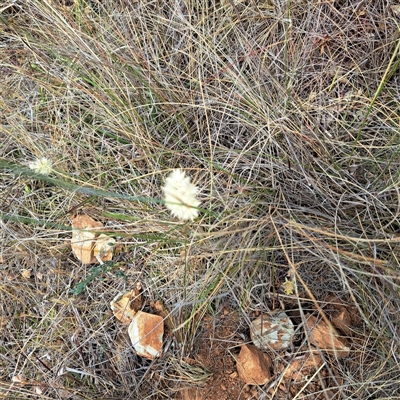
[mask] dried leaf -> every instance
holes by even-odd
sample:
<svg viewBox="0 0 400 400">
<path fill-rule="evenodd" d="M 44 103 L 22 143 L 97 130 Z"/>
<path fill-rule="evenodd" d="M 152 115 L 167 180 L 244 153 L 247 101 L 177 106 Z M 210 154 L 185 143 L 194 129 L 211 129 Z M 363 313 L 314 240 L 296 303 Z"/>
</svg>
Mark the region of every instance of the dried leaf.
<svg viewBox="0 0 400 400">
<path fill-rule="evenodd" d="M 80 230 L 88 229 L 86 230 L 93 229 L 97 229 L 102 227 L 103 226 L 101 222 L 96 221 L 90 217 L 86 215 L 81 215 L 79 214 L 77 215 L 71 219 L 72 225 L 74 229 L 82 229 Z"/>
<path fill-rule="evenodd" d="M 400 5 L 396 4 L 398 5 L 393 5 L 391 6 L 392 12 L 396 15 L 400 15 Z"/>
<path fill-rule="evenodd" d="M 321 320 L 318 323 L 316 317 L 306 313 L 306 326 L 309 331 L 309 337 L 310 343 L 318 347 L 323 351 L 327 352 L 327 353 L 336 355 L 339 358 L 343 358 L 348 356 L 350 352 L 347 342 L 345 338 L 339 336 L 334 328 L 331 324 L 328 325 L 325 321 Z"/>
<path fill-rule="evenodd" d="M 151 300 L 150 305 L 154 310 L 155 314 L 162 316 L 164 318 L 166 317 L 167 313 L 165 309 L 165 307 L 160 300 L 158 300 L 154 302 L 152 301 Z"/>
<path fill-rule="evenodd" d="M 121 322 L 125 324 L 129 324 L 132 320 L 135 314 L 141 309 L 142 305 L 142 296 L 139 290 L 136 288 L 124 294 L 119 294 L 110 302 L 110 306 L 114 314 Z"/>
<path fill-rule="evenodd" d="M 73 230 L 72 235 L 71 245 L 74 255 L 84 264 L 88 264 L 95 263 L 98 261 L 93 257 L 93 253 L 94 241 L 96 236 L 93 232 Z"/>
<path fill-rule="evenodd" d="M 113 248 L 115 243 L 115 239 L 111 237 L 104 234 L 100 234 L 96 240 L 95 245 L 93 251 L 93 255 L 101 264 L 100 260 L 103 261 L 111 261 L 113 256 Z"/>
<path fill-rule="evenodd" d="M 0 316 L 0 332 L 2 328 L 7 325 L 10 320 L 10 318 L 5 316 Z"/>
<path fill-rule="evenodd" d="M 340 311 L 336 311 L 332 316 L 332 322 L 335 327 L 339 329 L 344 333 L 348 335 L 352 334 L 351 333 L 351 317 L 348 310 L 344 307 L 340 307 Z"/>
<path fill-rule="evenodd" d="M 332 313 L 331 320 L 332 324 L 338 329 L 346 335 L 350 336 L 352 332 L 351 328 L 353 325 L 352 317 L 350 311 L 352 307 L 343 302 L 341 299 L 334 295 L 332 295 L 327 298 L 327 302 L 331 303 L 335 311 Z"/>
<path fill-rule="evenodd" d="M 22 277 L 26 278 L 30 278 L 31 276 L 31 270 L 29 269 L 22 269 L 21 272 Z"/>
<path fill-rule="evenodd" d="M 12 377 L 11 380 L 14 383 L 16 383 L 22 386 L 28 383 L 28 381 L 24 376 L 19 374 Z"/>
<path fill-rule="evenodd" d="M 173 325 L 171 317 L 171 314 L 164 304 L 159 300 L 158 300 L 154 302 L 150 300 L 150 306 L 154 314 L 161 316 L 164 320 L 164 323 L 166 332 L 171 332 L 173 329 Z"/>
<path fill-rule="evenodd" d="M 85 215 L 78 215 L 72 219 L 72 235 L 71 246 L 74 254 L 82 263 L 87 264 L 99 263 L 101 264 L 106 261 L 111 261 L 113 254 L 113 247 L 115 243 L 115 239 L 104 234 L 98 234 L 98 232 L 103 226 L 101 223 L 94 220 L 90 217 Z"/>
<path fill-rule="evenodd" d="M 318 352 L 311 345 L 311 349 L 299 349 L 302 350 L 306 350 L 308 353 L 295 357 L 286 368 L 281 364 L 279 373 L 280 372 L 284 371 L 283 377 L 292 381 L 300 382 L 310 376 L 312 371 L 314 371 L 322 365 L 322 359 Z"/>
<path fill-rule="evenodd" d="M 40 386 L 34 386 L 33 389 L 36 395 L 42 395 L 43 393 L 43 391 Z"/>
<path fill-rule="evenodd" d="M 97 259 L 93 255 L 93 250 L 97 233 L 92 231 L 94 229 L 98 229 L 103 226 L 101 223 L 94 220 L 90 217 L 85 215 L 77 215 L 76 217 L 71 219 L 72 223 L 72 235 L 71 246 L 74 254 L 82 263 L 86 264 L 97 263 Z"/>
</svg>

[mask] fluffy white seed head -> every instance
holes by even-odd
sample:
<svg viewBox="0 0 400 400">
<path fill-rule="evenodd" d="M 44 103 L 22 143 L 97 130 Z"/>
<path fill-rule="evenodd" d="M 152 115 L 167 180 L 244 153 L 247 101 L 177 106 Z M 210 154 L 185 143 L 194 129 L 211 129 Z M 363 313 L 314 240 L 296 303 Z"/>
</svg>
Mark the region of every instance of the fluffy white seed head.
<svg viewBox="0 0 400 400">
<path fill-rule="evenodd" d="M 182 220 L 193 220 L 196 216 L 197 218 L 199 210 L 197 208 L 201 202 L 196 199 L 196 195 L 199 189 L 195 185 L 190 182 L 190 178 L 185 176 L 185 172 L 179 169 L 175 169 L 166 179 L 165 184 L 162 188 L 164 194 L 164 198 L 166 206 L 171 212 L 173 215 Z"/>
<path fill-rule="evenodd" d="M 45 175 L 49 175 L 52 171 L 52 161 L 44 157 L 42 157 L 28 164 L 29 168 L 33 170 L 37 173 L 39 173 Z"/>
</svg>

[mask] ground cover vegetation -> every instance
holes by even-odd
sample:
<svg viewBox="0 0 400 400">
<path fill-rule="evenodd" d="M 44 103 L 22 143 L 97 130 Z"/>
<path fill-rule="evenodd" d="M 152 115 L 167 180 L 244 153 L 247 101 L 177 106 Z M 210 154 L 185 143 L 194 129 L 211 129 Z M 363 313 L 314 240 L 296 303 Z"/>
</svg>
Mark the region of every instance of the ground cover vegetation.
<svg viewBox="0 0 400 400">
<path fill-rule="evenodd" d="M 103 0 L 12 0 L 0 2 L 0 236 L 0 398 L 12 399 L 388 399 L 400 398 L 399 336 L 400 142 L 399 7 L 388 1 L 222 0 L 215 1 Z M 295 335 L 290 347 L 283 352 L 271 351 L 271 378 L 265 385 L 246 385 L 237 377 L 235 362 L 242 344 L 251 342 L 249 324 L 254 318 L 284 309 L 294 325 Z M 134 289 L 142 292 L 141 310 L 162 314 L 165 321 L 163 356 L 148 361 L 135 353 L 124 326 L 114 316 L 108 303 L 118 294 Z M 337 330 L 351 349 L 346 357 L 316 349 L 323 363 L 300 377 L 283 375 L 294 359 L 312 350 L 305 317 L 310 314 L 328 323 L 342 318 Z M 71 218 L 84 214 L 103 224 L 102 233 L 115 239 L 113 260 L 86 266 L 71 251 Z M 165 179 L 176 169 L 183 171 L 197 189 L 199 208 L 180 221 L 163 203 Z"/>
</svg>

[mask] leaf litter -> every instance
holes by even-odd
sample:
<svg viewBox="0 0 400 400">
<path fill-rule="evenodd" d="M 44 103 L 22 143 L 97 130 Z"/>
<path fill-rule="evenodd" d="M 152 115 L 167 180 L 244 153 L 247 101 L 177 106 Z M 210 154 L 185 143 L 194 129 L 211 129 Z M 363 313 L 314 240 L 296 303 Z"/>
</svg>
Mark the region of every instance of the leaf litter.
<svg viewBox="0 0 400 400">
<path fill-rule="evenodd" d="M 71 248 L 74 254 L 83 264 L 92 264 L 99 263 L 101 264 L 106 261 L 111 261 L 113 256 L 113 250 L 115 243 L 115 239 L 99 232 L 103 227 L 102 223 L 95 220 L 89 216 L 83 214 L 79 214 L 71 218 L 72 230 Z"/>
</svg>

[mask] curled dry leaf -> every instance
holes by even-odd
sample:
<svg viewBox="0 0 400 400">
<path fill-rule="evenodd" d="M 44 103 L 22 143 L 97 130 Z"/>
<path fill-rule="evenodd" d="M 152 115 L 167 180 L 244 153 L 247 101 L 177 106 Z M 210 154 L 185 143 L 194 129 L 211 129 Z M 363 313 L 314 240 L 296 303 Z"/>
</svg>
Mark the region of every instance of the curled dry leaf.
<svg viewBox="0 0 400 400">
<path fill-rule="evenodd" d="M 139 311 L 142 306 L 142 296 L 139 288 L 136 288 L 124 294 L 119 294 L 110 302 L 110 306 L 116 318 L 125 324 L 129 324 L 132 320 L 135 314 Z"/>
<path fill-rule="evenodd" d="M 73 252 L 78 259 L 84 264 L 89 264 L 98 262 L 93 256 L 93 252 L 94 242 L 96 236 L 93 232 L 73 230 L 72 235 L 71 245 Z"/>
<path fill-rule="evenodd" d="M 101 223 L 94 220 L 90 217 L 85 215 L 78 215 L 71 219 L 73 229 L 72 230 L 72 236 L 71 245 L 74 255 L 84 264 L 91 264 L 106 261 L 111 261 L 112 257 L 112 252 L 115 241 L 114 239 L 103 234 L 98 235 L 97 231 L 99 231 L 103 226 Z"/>
<path fill-rule="evenodd" d="M 97 236 L 96 232 L 93 232 L 94 229 L 98 229 L 102 227 L 101 223 L 94 220 L 90 217 L 85 215 L 78 215 L 71 219 L 72 223 L 72 235 L 71 246 L 74 254 L 82 263 L 87 264 L 96 263 L 97 261 L 93 255 L 93 251 L 95 240 Z"/>
<path fill-rule="evenodd" d="M 344 358 L 348 356 L 350 352 L 347 341 L 344 337 L 340 337 L 337 333 L 334 327 L 330 324 L 328 325 L 325 321 L 321 320 L 318 323 L 316 317 L 306 313 L 306 319 L 305 323 L 309 331 L 309 337 L 310 343 L 320 348 L 321 350 L 334 355 L 338 358 Z"/>
</svg>

